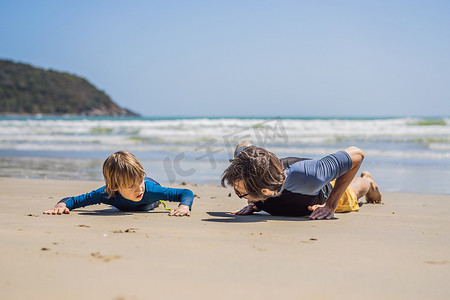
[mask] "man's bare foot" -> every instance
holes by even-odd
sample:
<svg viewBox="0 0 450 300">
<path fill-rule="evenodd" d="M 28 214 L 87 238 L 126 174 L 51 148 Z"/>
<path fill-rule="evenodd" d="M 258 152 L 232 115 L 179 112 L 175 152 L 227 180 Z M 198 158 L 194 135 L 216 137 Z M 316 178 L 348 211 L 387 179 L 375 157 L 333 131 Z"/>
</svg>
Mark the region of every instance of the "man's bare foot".
<svg viewBox="0 0 450 300">
<path fill-rule="evenodd" d="M 370 203 L 381 203 L 382 201 L 382 194 L 380 193 L 378 185 L 375 183 L 370 173 L 366 171 L 365 171 L 361 173 L 361 177 L 370 180 L 370 188 L 366 195 L 365 196 L 367 202 Z"/>
</svg>

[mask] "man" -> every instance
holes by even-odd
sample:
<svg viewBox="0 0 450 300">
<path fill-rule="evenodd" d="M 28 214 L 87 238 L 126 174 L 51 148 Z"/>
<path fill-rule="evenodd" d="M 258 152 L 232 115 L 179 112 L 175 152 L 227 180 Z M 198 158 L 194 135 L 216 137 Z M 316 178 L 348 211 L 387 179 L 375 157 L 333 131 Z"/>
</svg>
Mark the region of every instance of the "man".
<svg viewBox="0 0 450 300">
<path fill-rule="evenodd" d="M 357 199 L 365 196 L 368 203 L 381 203 L 382 196 L 370 173 L 364 171 L 359 178 L 355 178 L 364 158 L 364 154 L 362 150 L 356 147 L 350 147 L 316 160 L 297 158 L 292 157 L 280 159 L 274 154 L 264 149 L 252 145 L 248 142 L 243 142 L 236 147 L 235 156 L 230 165 L 224 172 L 221 181 L 223 186 L 228 185 L 233 187 L 238 197 L 247 199 L 249 205 L 234 213 L 238 215 L 247 215 L 257 211 L 263 210 L 273 215 L 288 216 L 299 216 L 310 215 L 310 219 L 329 219 L 333 217 L 335 212 L 359 210 Z"/>
</svg>

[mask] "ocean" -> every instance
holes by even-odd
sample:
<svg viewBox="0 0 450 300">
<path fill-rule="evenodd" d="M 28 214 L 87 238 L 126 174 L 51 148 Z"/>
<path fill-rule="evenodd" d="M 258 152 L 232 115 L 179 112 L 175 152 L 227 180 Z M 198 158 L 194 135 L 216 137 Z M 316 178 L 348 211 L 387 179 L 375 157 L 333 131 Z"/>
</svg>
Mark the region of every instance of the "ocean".
<svg viewBox="0 0 450 300">
<path fill-rule="evenodd" d="M 280 157 L 295 156 L 317 158 L 353 145 L 364 150 L 366 157 L 361 170 L 369 170 L 383 192 L 443 193 L 450 195 L 450 117 L 434 118 L 283 118 L 206 118 L 96 117 L 16 117 L 2 116 L 0 120 L 0 177 L 19 177 L 76 180 L 103 180 L 101 168 L 105 158 L 112 153 L 121 150 L 132 152 L 141 161 L 149 176 L 165 184 L 179 183 L 184 181 L 202 184 L 220 184 L 221 174 L 228 164 L 237 143 L 248 140 L 275 153 Z"/>
</svg>

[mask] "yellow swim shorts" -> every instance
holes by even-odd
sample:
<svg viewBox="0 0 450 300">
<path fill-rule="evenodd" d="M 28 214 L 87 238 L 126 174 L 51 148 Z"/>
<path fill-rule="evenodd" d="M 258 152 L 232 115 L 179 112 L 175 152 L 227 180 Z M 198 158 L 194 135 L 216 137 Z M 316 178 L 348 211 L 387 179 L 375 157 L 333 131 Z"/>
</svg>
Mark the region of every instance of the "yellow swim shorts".
<svg viewBox="0 0 450 300">
<path fill-rule="evenodd" d="M 347 187 L 339 202 L 338 206 L 335 212 L 339 213 L 355 211 L 358 211 L 360 207 L 359 208 L 357 197 L 355 193 L 351 187 Z M 336 180 L 334 180 L 330 182 L 333 187 L 334 187 L 335 181 Z"/>
</svg>

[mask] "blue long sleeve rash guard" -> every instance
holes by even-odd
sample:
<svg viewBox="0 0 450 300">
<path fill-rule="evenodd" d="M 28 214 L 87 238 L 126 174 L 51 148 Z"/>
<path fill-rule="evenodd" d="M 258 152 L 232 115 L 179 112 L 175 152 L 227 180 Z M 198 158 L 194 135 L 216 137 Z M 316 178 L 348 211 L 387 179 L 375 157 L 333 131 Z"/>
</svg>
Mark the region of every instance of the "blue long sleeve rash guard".
<svg viewBox="0 0 450 300">
<path fill-rule="evenodd" d="M 59 202 L 64 202 L 69 210 L 90 205 L 101 204 L 101 203 L 111 205 L 123 211 L 137 211 L 148 210 L 151 205 L 160 200 L 165 200 L 169 201 L 180 202 L 180 205 L 187 205 L 191 210 L 194 196 L 192 191 L 187 189 L 180 189 L 163 187 L 149 178 L 145 178 L 145 189 L 143 197 L 140 201 L 132 201 L 125 198 L 119 193 L 117 191 L 115 197 L 108 197 L 108 193 L 106 191 L 104 186 L 89 193 L 63 199 Z"/>
</svg>

